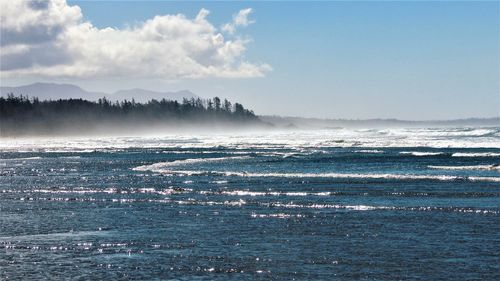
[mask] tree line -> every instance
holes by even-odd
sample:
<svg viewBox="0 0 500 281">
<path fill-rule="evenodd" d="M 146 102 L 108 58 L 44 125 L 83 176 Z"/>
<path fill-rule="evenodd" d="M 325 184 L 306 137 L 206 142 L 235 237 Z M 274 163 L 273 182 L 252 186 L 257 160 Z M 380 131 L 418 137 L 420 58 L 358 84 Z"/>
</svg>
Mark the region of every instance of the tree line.
<svg viewBox="0 0 500 281">
<path fill-rule="evenodd" d="M 0 97 L 0 133 L 4 135 L 14 134 L 22 130 L 49 131 L 56 131 L 62 127 L 77 126 L 90 129 L 93 125 L 107 123 L 122 124 L 142 124 L 153 123 L 157 124 L 163 122 L 171 124 L 180 123 L 209 123 L 214 122 L 237 123 L 255 123 L 260 121 L 253 111 L 247 109 L 240 103 L 232 103 L 226 99 L 222 100 L 218 97 L 210 99 L 193 98 L 189 99 L 184 98 L 182 102 L 167 99 L 157 100 L 153 99 L 145 103 L 138 103 L 133 100 L 114 101 L 104 98 L 94 101 L 78 99 L 41 100 L 21 95 L 17 96 L 10 94 L 6 97 Z"/>
</svg>

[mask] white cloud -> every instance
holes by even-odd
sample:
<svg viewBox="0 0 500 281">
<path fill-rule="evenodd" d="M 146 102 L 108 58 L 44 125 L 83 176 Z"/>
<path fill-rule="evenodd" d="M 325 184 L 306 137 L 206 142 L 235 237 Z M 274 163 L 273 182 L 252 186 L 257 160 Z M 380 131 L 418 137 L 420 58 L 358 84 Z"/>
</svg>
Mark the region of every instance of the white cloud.
<svg viewBox="0 0 500 281">
<path fill-rule="evenodd" d="M 236 31 L 236 27 L 241 26 L 247 26 L 256 22 L 253 20 L 249 20 L 249 15 L 254 11 L 250 8 L 246 8 L 239 11 L 237 14 L 233 15 L 233 20 L 231 23 L 227 23 L 222 26 L 222 30 L 227 33 L 232 34 Z"/>
<path fill-rule="evenodd" d="M 79 6 L 69 6 L 65 0 L 37 1 L 18 1 L 0 0 L 1 28 L 1 40 L 0 59 L 1 75 L 5 77 L 34 76 L 63 77 L 112 77 L 161 78 L 171 80 L 182 78 L 223 77 L 260 77 L 272 69 L 269 65 L 249 62 L 244 59 L 248 40 L 238 39 L 228 40 L 206 19 L 210 11 L 202 9 L 193 20 L 182 14 L 157 16 L 135 26 L 122 29 L 110 28 L 97 28 L 84 19 Z M 253 23 L 247 18 L 252 9 L 244 9 L 233 17 L 233 25 L 242 26 Z"/>
<path fill-rule="evenodd" d="M 248 19 L 249 14 L 253 12 L 254 11 L 250 8 L 248 8 L 246 9 L 240 10 L 239 13 L 234 16 L 234 21 L 235 25 L 242 26 L 247 26 L 252 23 L 256 22 Z"/>
</svg>

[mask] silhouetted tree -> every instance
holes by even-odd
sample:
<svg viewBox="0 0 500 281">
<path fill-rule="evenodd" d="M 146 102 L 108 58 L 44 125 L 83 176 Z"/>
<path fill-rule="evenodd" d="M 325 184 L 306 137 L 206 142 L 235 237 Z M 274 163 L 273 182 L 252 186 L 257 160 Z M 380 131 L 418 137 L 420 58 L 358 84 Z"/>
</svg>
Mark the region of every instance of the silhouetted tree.
<svg viewBox="0 0 500 281">
<path fill-rule="evenodd" d="M 231 102 L 230 102 L 226 99 L 224 99 L 224 102 L 223 107 L 224 111 L 229 112 L 231 112 Z"/>
<path fill-rule="evenodd" d="M 214 96 L 213 101 L 215 108 L 216 111 L 220 111 L 221 107 L 221 102 L 219 97 L 215 97 Z"/>
<path fill-rule="evenodd" d="M 231 104 L 226 98 L 222 105 L 220 98 L 216 97 L 212 99 L 204 100 L 199 98 L 183 99 L 182 103 L 175 101 L 163 99 L 159 101 L 154 99 L 144 103 L 137 103 L 133 98 L 131 102 L 127 100 L 112 102 L 104 97 L 95 102 L 79 99 L 40 100 L 36 98 L 30 99 L 26 96 L 9 94 L 6 98 L 0 96 L 0 135 L 13 133 L 31 129 L 39 131 L 50 131 L 65 125 L 77 124 L 89 127 L 104 122 L 117 122 L 125 124 L 130 121 L 148 122 L 152 121 L 159 122 L 182 120 L 202 122 L 208 122 L 220 120 L 227 122 L 260 121 L 253 112 L 246 109 L 239 103 L 234 104 L 233 111 Z"/>
</svg>

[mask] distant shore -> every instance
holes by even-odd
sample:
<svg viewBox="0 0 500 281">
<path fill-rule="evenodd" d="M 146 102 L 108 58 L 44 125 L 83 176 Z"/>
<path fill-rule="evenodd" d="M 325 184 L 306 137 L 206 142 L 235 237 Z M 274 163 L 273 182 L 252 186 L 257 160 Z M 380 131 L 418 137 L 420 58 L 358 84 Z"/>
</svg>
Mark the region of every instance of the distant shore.
<svg viewBox="0 0 500 281">
<path fill-rule="evenodd" d="M 496 127 L 500 126 L 500 117 L 484 118 L 471 118 L 465 119 L 443 120 L 414 121 L 412 120 L 386 119 L 326 119 L 316 118 L 294 117 L 288 117 L 268 115 L 259 115 L 259 118 L 263 121 L 273 124 L 278 127 L 285 128 L 294 128 L 298 129 L 302 128 L 317 129 L 358 128 L 384 128 L 407 127 L 425 127 L 429 128 L 436 127 Z"/>
<path fill-rule="evenodd" d="M 153 99 L 145 103 L 138 103 L 133 100 L 111 101 L 104 98 L 94 101 L 75 99 L 41 100 L 24 96 L 10 95 L 6 97 L 0 97 L 0 137 L 47 136 L 143 135 L 173 133 L 197 133 L 260 130 L 317 130 L 350 128 L 357 129 L 426 127 L 424 128 L 455 127 L 500 127 L 500 118 L 475 118 L 451 120 L 417 121 L 390 119 L 352 120 L 346 119 L 329 119 L 259 115 L 237 103 L 233 104 L 227 100 L 222 100 L 217 97 L 210 99 L 193 98 L 185 99 L 181 102 L 174 100 L 157 100 Z"/>
</svg>

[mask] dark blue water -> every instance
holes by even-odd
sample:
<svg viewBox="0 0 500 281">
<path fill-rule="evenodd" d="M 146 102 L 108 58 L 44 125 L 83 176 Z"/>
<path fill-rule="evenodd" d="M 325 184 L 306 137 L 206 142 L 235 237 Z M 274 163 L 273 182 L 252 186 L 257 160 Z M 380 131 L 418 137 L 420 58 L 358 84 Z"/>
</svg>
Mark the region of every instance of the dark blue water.
<svg viewBox="0 0 500 281">
<path fill-rule="evenodd" d="M 125 146 L 89 149 L 40 149 L 34 146 L 28 150 L 11 147 L 0 152 L 0 280 L 41 280 L 46 279 L 117 280 L 241 280 L 245 279 L 314 280 L 500 280 L 500 169 L 500 148 L 367 147 L 345 146 L 337 143 L 318 145 L 248 144 L 200 146 L 196 139 L 175 146 L 162 144 L 146 147 L 138 141 Z"/>
</svg>

